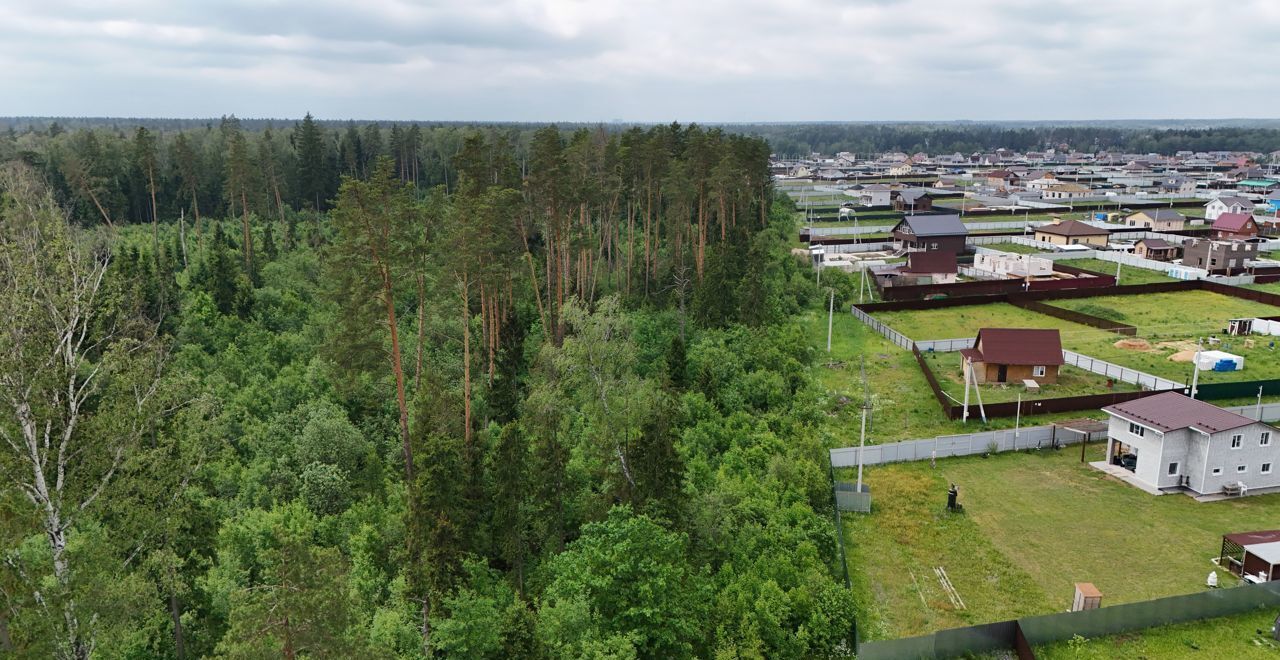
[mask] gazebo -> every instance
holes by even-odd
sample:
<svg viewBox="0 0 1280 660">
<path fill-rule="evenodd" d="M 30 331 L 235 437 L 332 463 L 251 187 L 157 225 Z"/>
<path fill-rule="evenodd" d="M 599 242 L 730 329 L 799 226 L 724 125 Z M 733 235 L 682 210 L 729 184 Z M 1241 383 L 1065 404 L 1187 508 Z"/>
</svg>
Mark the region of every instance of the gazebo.
<svg viewBox="0 0 1280 660">
<path fill-rule="evenodd" d="M 1248 581 L 1256 582 L 1276 580 L 1280 580 L 1280 530 L 1270 530 L 1228 534 L 1224 535 L 1218 564 L 1232 573 Z"/>
</svg>

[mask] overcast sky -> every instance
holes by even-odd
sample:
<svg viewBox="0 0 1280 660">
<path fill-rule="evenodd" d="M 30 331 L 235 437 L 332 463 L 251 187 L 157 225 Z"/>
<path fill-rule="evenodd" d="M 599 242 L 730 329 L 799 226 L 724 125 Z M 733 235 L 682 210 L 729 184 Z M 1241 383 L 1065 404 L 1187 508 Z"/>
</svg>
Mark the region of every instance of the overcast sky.
<svg viewBox="0 0 1280 660">
<path fill-rule="evenodd" d="M 308 111 L 325 119 L 725 121 L 1275 117 L 1280 114 L 1280 3 L 1276 0 L 659 0 L 460 0 L 0 0 L 0 115 L 297 117 Z"/>
</svg>

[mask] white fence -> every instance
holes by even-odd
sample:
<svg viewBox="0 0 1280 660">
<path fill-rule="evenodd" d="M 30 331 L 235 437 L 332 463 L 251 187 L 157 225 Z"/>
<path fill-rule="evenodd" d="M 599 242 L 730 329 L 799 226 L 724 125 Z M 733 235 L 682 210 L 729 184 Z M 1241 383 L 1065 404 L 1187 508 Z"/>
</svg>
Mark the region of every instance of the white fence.
<svg viewBox="0 0 1280 660">
<path fill-rule="evenodd" d="M 1039 248 L 1046 251 L 1050 251 L 1054 249 L 1054 245 L 1043 241 L 1038 241 L 1023 235 L 1015 234 L 1000 236 L 970 236 L 965 239 L 968 244 L 978 246 L 997 243 L 1011 243 Z M 998 251 L 979 247 L 978 251 L 985 249 L 993 252 Z"/>
<path fill-rule="evenodd" d="M 990 443 L 994 442 L 997 452 L 1048 446 L 1055 442 L 1061 445 L 1079 443 L 1082 438 L 1082 434 L 1059 426 L 1055 435 L 1054 425 L 1023 427 L 1020 431 L 1004 430 L 941 436 L 933 438 L 866 446 L 864 465 L 874 465 L 895 462 L 929 460 L 934 457 L 941 458 L 983 454 L 990 450 Z M 1224 408 L 1229 411 L 1254 419 L 1267 422 L 1280 421 L 1280 403 L 1270 403 L 1262 406 L 1250 405 Z M 829 449 L 831 463 L 833 468 L 857 467 L 859 447 Z M 1100 440 L 1108 436 L 1104 430 L 1090 435 L 1090 441 Z"/>
<path fill-rule="evenodd" d="M 1135 384 L 1147 389 L 1157 390 L 1186 388 L 1185 384 L 1163 378 L 1063 349 L 1063 356 L 1066 364 L 1124 382 Z"/>
<path fill-rule="evenodd" d="M 953 352 L 973 347 L 977 338 L 958 338 L 950 339 L 919 341 L 915 342 L 916 347 L 923 352 Z"/>
<path fill-rule="evenodd" d="M 882 251 L 894 251 L 895 247 L 893 242 L 874 242 L 872 243 L 828 244 L 821 245 L 825 253 L 856 253 Z"/>
<path fill-rule="evenodd" d="M 913 344 L 912 340 L 888 327 L 888 326 L 877 320 L 856 307 L 851 307 L 852 314 L 861 321 L 886 338 L 903 349 L 910 350 Z"/>
<path fill-rule="evenodd" d="M 1017 432 L 1013 429 L 944 436 L 929 439 L 911 440 L 865 447 L 864 465 L 874 465 L 894 462 L 928 460 L 934 457 L 942 458 L 983 454 L 994 448 L 998 452 L 1049 446 L 1055 441 L 1059 444 L 1075 443 L 1081 441 L 1081 434 L 1059 428 L 1055 435 L 1054 425 L 1024 427 Z M 835 468 L 854 467 L 858 465 L 859 447 L 830 449 L 831 466 Z"/>
</svg>

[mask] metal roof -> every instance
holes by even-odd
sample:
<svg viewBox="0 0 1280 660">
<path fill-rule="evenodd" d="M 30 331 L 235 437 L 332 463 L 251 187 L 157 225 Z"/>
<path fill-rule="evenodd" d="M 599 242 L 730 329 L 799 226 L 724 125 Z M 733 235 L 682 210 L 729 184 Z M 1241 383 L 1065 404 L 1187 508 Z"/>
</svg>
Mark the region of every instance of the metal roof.
<svg viewBox="0 0 1280 660">
<path fill-rule="evenodd" d="M 1254 424 L 1256 420 L 1228 411 L 1211 404 L 1191 398 L 1177 392 L 1166 392 L 1130 401 L 1106 406 L 1102 410 L 1128 420 L 1165 432 L 1189 428 L 1208 433 L 1215 433 Z"/>
<path fill-rule="evenodd" d="M 1251 214 L 1239 213 L 1223 213 L 1213 222 L 1212 229 L 1236 232 L 1243 230 L 1252 218 Z"/>
<path fill-rule="evenodd" d="M 958 235 L 963 236 L 967 235 L 967 231 L 958 214 L 940 214 L 936 215 L 906 215 L 894 229 L 904 224 L 908 226 L 911 232 L 917 236 L 945 236 Z"/>
<path fill-rule="evenodd" d="M 1044 233 L 1061 236 L 1073 236 L 1110 235 L 1109 230 L 1090 225 L 1076 220 L 1065 220 L 1055 223 L 1036 227 L 1035 231 L 1038 233 Z"/>
<path fill-rule="evenodd" d="M 978 333 L 974 347 L 968 355 L 973 359 L 992 364 L 1002 364 L 1043 366 L 1064 364 L 1059 331 L 1054 329 L 986 328 L 981 328 Z"/>
<path fill-rule="evenodd" d="M 1230 541 L 1244 547 L 1280 541 L 1280 530 L 1266 530 L 1264 531 L 1257 531 L 1227 534 L 1222 537 L 1226 540 Z"/>
</svg>

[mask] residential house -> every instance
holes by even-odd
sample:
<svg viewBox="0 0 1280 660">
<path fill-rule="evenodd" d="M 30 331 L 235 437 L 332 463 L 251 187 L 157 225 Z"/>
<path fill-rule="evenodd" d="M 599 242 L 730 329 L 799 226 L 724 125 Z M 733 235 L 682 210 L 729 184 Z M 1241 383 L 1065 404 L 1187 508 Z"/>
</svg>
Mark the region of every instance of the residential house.
<svg viewBox="0 0 1280 660">
<path fill-rule="evenodd" d="M 1267 207 L 1267 212 L 1273 214 L 1280 214 L 1280 191 L 1275 191 L 1266 196 L 1265 200 Z"/>
<path fill-rule="evenodd" d="M 1196 494 L 1220 493 L 1227 487 L 1244 486 L 1247 490 L 1280 487 L 1280 432 L 1274 427 L 1176 392 L 1164 392 L 1102 408 L 1110 416 L 1106 456 L 1108 462 L 1132 470 L 1134 479 L 1149 489 L 1180 489 Z"/>
<path fill-rule="evenodd" d="M 1225 240 L 1193 239 L 1183 245 L 1182 265 L 1208 270 L 1211 274 L 1231 274 L 1238 273 L 1245 269 L 1248 261 L 1256 259 L 1258 254 L 1258 244 L 1239 240 Z"/>
<path fill-rule="evenodd" d="M 918 214 L 905 216 L 891 231 L 898 249 L 903 249 L 911 251 L 938 250 L 961 254 L 965 249 L 967 231 L 958 214 L 923 215 Z"/>
<path fill-rule="evenodd" d="M 913 170 L 913 165 L 909 162 L 902 162 L 889 165 L 886 171 L 888 176 L 905 176 L 911 174 Z"/>
<path fill-rule="evenodd" d="M 1186 218 L 1180 213 L 1172 209 L 1162 208 L 1139 211 L 1130 215 L 1124 220 L 1129 227 L 1141 227 L 1160 232 L 1173 231 L 1178 231 L 1185 228 Z"/>
<path fill-rule="evenodd" d="M 917 188 L 909 188 L 904 190 L 892 191 L 891 196 L 894 210 L 911 214 L 932 211 L 934 198 L 925 189 Z"/>
<path fill-rule="evenodd" d="M 883 184 L 872 184 L 862 187 L 858 194 L 861 205 L 870 207 L 891 206 L 892 189 L 888 186 Z"/>
<path fill-rule="evenodd" d="M 1235 196 L 1220 196 L 1208 202 L 1205 206 L 1205 219 L 1211 221 L 1216 220 L 1219 216 L 1225 213 L 1236 213 L 1251 214 L 1255 206 L 1253 202 L 1243 197 Z"/>
<path fill-rule="evenodd" d="M 1106 247 L 1110 233 L 1107 229 L 1097 227 L 1075 220 L 1059 220 L 1051 224 L 1043 225 L 1035 228 L 1035 240 L 1051 243 L 1055 245 L 1082 245 L 1100 247 Z"/>
<path fill-rule="evenodd" d="M 1223 213 L 1216 218 L 1211 227 L 1211 233 L 1214 238 L 1223 239 L 1247 239 L 1256 236 L 1259 232 L 1258 226 L 1252 215 L 1244 213 Z"/>
<path fill-rule="evenodd" d="M 986 184 L 996 188 L 1006 188 L 1012 186 L 1018 185 L 1020 179 L 1016 174 L 1010 171 L 1001 169 L 997 169 L 986 173 L 985 175 Z"/>
<path fill-rule="evenodd" d="M 1057 179 L 1055 174 L 1051 172 L 1047 172 L 1036 178 L 1032 178 L 1029 174 L 1025 183 L 1025 187 L 1029 190 L 1042 191 L 1052 186 L 1063 183 Z"/>
<path fill-rule="evenodd" d="M 1092 194 L 1089 188 L 1078 184 L 1070 183 L 1058 183 L 1046 187 L 1042 189 L 1042 198 L 1046 200 L 1068 200 L 1080 198 L 1088 196 Z"/>
<path fill-rule="evenodd" d="M 1172 244 L 1163 239 L 1153 238 L 1143 238 L 1136 243 L 1134 251 L 1135 255 L 1142 258 L 1160 261 L 1170 261 L 1178 257 L 1180 250 L 1180 246 Z"/>
<path fill-rule="evenodd" d="M 1040 384 L 1056 383 L 1060 366 L 1065 363 L 1058 329 L 981 328 L 978 333 L 974 347 L 960 351 L 964 360 L 972 366 L 971 374 L 977 383 L 1020 383 L 1025 380 L 1033 380 Z"/>
<path fill-rule="evenodd" d="M 958 266 L 955 253 L 943 250 L 908 252 L 907 257 L 907 264 L 896 269 L 900 276 L 891 285 L 951 284 L 957 282 L 958 272 Z"/>
</svg>

